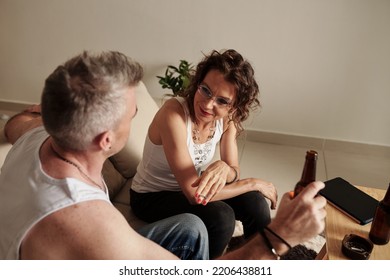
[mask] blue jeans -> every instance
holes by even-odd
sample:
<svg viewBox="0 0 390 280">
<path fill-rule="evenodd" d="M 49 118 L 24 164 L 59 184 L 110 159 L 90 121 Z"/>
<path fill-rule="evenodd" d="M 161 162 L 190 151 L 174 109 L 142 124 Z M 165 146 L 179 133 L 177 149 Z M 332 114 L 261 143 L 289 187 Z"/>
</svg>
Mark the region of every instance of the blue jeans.
<svg viewBox="0 0 390 280">
<path fill-rule="evenodd" d="M 209 260 L 209 249 L 207 229 L 201 219 L 192 214 L 184 213 L 167 218 L 147 225 L 137 230 L 139 234 L 153 241 L 174 254 L 181 259 L 186 260 Z"/>
</svg>

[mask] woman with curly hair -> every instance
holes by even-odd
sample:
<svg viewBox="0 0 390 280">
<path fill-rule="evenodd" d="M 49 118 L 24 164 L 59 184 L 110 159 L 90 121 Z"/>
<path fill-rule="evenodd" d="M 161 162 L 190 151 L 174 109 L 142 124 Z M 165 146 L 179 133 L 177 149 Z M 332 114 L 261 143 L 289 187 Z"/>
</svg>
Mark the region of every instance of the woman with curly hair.
<svg viewBox="0 0 390 280">
<path fill-rule="evenodd" d="M 214 50 L 197 65 L 189 86 L 181 96 L 168 99 L 155 116 L 149 128 L 144 150 L 143 158 L 139 165 L 130 190 L 130 203 L 135 214 L 147 222 L 152 222 L 181 213 L 192 213 L 200 217 L 206 225 L 209 236 L 210 258 L 213 259 L 221 255 L 232 237 L 235 226 L 235 220 L 240 220 L 243 225 L 245 238 L 249 238 L 255 233 L 267 226 L 270 221 L 270 211 L 266 198 L 270 200 L 271 208 L 275 209 L 277 201 L 277 192 L 273 184 L 256 178 L 240 179 L 240 170 L 238 164 L 237 136 L 243 131 L 242 122 L 248 118 L 250 110 L 260 106 L 258 85 L 255 79 L 253 67 L 235 50 L 220 52 Z M 220 150 L 220 160 L 211 163 L 218 142 Z"/>
</svg>

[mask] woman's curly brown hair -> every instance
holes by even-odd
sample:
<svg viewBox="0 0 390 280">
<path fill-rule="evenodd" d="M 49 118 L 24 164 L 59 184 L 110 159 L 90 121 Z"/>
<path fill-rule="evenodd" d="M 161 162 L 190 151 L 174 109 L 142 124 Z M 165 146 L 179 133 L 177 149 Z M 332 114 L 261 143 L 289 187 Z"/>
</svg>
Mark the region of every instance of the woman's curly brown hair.
<svg viewBox="0 0 390 280">
<path fill-rule="evenodd" d="M 199 85 L 204 79 L 207 74 L 210 70 L 216 70 L 223 74 L 226 81 L 234 85 L 236 94 L 236 97 L 229 112 L 230 117 L 230 121 L 232 121 L 237 129 L 237 135 L 243 131 L 242 122 L 246 120 L 249 116 L 249 111 L 261 106 L 258 98 L 259 94 L 259 88 L 254 76 L 254 71 L 250 63 L 246 60 L 236 51 L 232 49 L 230 49 L 221 53 L 215 50 L 214 50 L 208 55 L 197 65 L 196 69 L 191 78 L 190 84 L 186 89 L 183 94 L 187 101 L 192 120 L 194 121 L 195 116 L 193 104 L 194 104 L 194 97 Z"/>
</svg>

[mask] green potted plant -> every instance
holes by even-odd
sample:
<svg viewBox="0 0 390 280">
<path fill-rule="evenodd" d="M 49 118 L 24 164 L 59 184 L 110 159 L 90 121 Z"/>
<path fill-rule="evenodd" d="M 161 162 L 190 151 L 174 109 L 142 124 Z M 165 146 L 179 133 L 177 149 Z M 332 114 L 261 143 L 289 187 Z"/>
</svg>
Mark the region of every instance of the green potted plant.
<svg viewBox="0 0 390 280">
<path fill-rule="evenodd" d="M 180 60 L 180 63 L 178 67 L 172 65 L 168 65 L 164 76 L 157 76 L 161 85 L 163 89 L 167 88 L 172 90 L 174 96 L 180 96 L 184 90 L 190 83 L 191 75 L 194 70 L 193 65 L 185 60 Z"/>
</svg>

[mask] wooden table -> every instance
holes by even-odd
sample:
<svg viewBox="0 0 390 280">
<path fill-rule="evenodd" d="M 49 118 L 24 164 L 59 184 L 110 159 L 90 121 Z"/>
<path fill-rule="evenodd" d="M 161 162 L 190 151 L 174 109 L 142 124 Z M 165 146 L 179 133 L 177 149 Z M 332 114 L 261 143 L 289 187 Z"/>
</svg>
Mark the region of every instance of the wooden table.
<svg viewBox="0 0 390 280">
<path fill-rule="evenodd" d="M 332 260 L 349 259 L 344 256 L 341 250 L 342 244 L 342 240 L 346 234 L 350 234 L 352 233 L 367 238 L 371 227 L 371 223 L 362 226 L 355 221 L 328 203 L 326 207 L 327 212 L 325 233 L 326 239 L 326 243 L 320 253 L 319 258 Z M 385 259 L 390 260 L 390 243 L 383 245 L 375 245 L 369 259 L 371 260 L 378 259 Z M 386 190 L 358 186 L 358 188 L 380 201 L 384 197 Z"/>
</svg>

